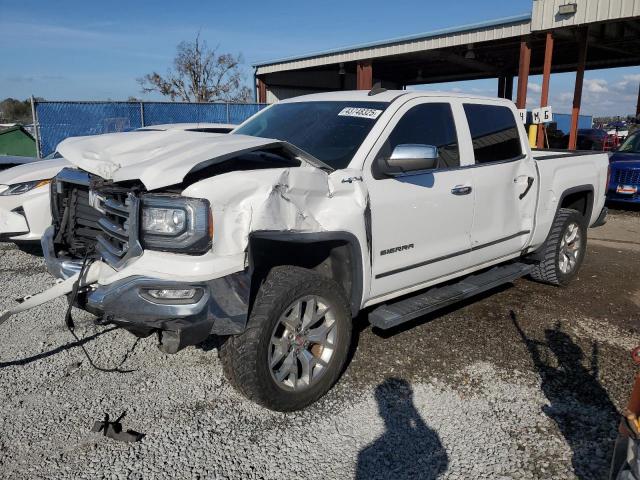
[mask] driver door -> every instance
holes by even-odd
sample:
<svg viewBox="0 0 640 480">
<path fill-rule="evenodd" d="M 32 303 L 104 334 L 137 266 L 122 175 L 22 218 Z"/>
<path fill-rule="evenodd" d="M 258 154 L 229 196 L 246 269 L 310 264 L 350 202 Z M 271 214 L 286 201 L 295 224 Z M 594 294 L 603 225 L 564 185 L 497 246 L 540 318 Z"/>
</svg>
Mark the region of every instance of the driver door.
<svg viewBox="0 0 640 480">
<path fill-rule="evenodd" d="M 470 267 L 470 233 L 473 219 L 474 201 L 472 169 L 462 167 L 473 162 L 472 151 L 468 151 L 463 145 L 470 142 L 459 141 L 456 119 L 464 119 L 461 105 L 430 97 L 411 100 L 400 108 L 372 150 L 372 155 L 364 172 L 370 196 L 372 243 L 372 274 L 370 298 L 393 296 L 394 292 L 420 288 L 421 284 Z M 435 146 L 438 150 L 437 167 L 431 170 L 389 174 L 384 162 L 399 145 Z M 463 128 L 461 133 L 469 133 Z"/>
</svg>

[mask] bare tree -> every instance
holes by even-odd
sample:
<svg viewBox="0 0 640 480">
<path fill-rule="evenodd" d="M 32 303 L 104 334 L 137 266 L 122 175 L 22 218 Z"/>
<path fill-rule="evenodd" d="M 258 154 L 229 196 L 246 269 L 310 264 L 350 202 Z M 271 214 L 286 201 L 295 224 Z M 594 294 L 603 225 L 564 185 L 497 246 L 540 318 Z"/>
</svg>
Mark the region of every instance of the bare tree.
<svg viewBox="0 0 640 480">
<path fill-rule="evenodd" d="M 243 61 L 241 54 L 235 56 L 228 53 L 218 54 L 216 49 L 210 49 L 205 41 L 201 40 L 199 32 L 194 42 L 182 41 L 177 48 L 177 52 L 174 62 L 174 70 L 169 69 L 165 77 L 155 72 L 146 75 L 138 80 L 143 93 L 156 92 L 169 97 L 174 101 L 197 102 L 225 101 L 243 103 L 249 102 L 252 98 L 251 91 L 244 83 L 240 66 Z"/>
</svg>

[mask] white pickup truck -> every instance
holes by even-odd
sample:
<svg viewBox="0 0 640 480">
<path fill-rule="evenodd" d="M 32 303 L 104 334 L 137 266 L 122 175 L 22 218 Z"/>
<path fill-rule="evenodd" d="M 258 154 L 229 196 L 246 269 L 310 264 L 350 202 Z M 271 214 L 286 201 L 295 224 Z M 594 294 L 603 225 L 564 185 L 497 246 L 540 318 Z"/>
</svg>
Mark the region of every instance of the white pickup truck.
<svg viewBox="0 0 640 480">
<path fill-rule="evenodd" d="M 350 346 L 353 317 L 363 310 L 373 325 L 384 330 L 524 275 L 559 286 L 574 278 L 585 255 L 587 228 L 604 222 L 608 155 L 578 152 L 531 152 L 515 106 L 510 101 L 461 95 L 376 89 L 302 96 L 270 106 L 224 137 L 183 131 L 133 132 L 67 139 L 58 146 L 61 154 L 76 167 L 63 170 L 51 184 L 53 224 L 44 234 L 43 247 L 49 271 L 64 281 L 3 314 L 0 319 L 71 291 L 74 304 L 142 336 L 157 332 L 161 349 L 172 354 L 213 334 L 226 338 L 219 352 L 229 381 L 247 397 L 271 409 L 286 411 L 304 408 L 328 391 L 342 373 Z"/>
</svg>

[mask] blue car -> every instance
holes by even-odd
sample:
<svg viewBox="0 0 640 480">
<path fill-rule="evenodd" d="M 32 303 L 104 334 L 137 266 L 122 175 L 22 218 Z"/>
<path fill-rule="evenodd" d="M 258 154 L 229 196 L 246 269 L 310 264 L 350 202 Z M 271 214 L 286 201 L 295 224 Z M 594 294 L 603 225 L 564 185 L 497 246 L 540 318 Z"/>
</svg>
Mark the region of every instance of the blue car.
<svg viewBox="0 0 640 480">
<path fill-rule="evenodd" d="M 610 177 L 607 195 L 607 200 L 618 202 L 630 202 L 640 204 L 640 130 L 630 135 L 620 147 L 610 158 Z"/>
</svg>

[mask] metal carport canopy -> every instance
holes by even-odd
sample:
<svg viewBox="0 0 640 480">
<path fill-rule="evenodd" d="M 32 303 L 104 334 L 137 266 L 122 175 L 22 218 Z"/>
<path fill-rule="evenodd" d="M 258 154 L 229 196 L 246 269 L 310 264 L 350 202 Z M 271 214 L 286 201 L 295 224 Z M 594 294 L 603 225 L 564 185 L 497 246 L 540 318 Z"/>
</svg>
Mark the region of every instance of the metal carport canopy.
<svg viewBox="0 0 640 480">
<path fill-rule="evenodd" d="M 581 35 L 587 32 L 589 48 L 585 69 L 593 69 L 640 65 L 640 0 L 605 0 L 595 3 L 591 0 L 576 0 L 577 13 L 566 16 L 557 15 L 558 5 L 566 3 L 561 0 L 533 0 L 533 14 L 526 14 L 381 41 L 368 43 L 254 64 L 260 101 L 273 101 L 306 93 L 346 89 L 365 88 L 372 82 L 380 82 L 387 88 L 402 88 L 409 85 L 489 78 L 502 78 L 503 96 L 511 97 L 513 77 L 517 76 L 521 55 L 521 43 L 526 40 L 531 52 L 529 74 L 542 73 L 544 63 L 545 33 L 551 30 L 555 38 L 554 55 L 551 73 L 577 71 Z"/>
<path fill-rule="evenodd" d="M 256 74 L 260 75 L 290 70 L 319 67 L 339 63 L 352 62 L 360 60 L 371 60 L 379 58 L 444 48 L 459 45 L 497 40 L 530 34 L 531 14 L 524 14 L 516 16 L 462 26 L 438 30 L 430 32 L 356 45 L 253 64 L 256 69 Z"/>
</svg>

